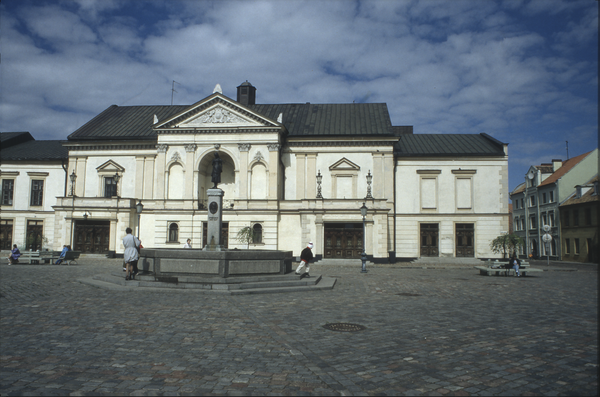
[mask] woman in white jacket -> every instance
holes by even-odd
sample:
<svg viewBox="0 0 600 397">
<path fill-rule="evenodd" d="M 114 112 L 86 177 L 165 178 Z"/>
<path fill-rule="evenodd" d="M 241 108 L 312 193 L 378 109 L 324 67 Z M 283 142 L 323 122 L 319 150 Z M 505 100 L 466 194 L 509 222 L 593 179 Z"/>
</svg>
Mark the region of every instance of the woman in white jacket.
<svg viewBox="0 0 600 397">
<path fill-rule="evenodd" d="M 127 227 L 126 231 L 127 235 L 123 239 L 123 244 L 125 248 L 124 255 L 124 263 L 126 270 L 126 280 L 133 280 L 135 276 L 132 269 L 137 268 L 137 263 L 139 259 L 139 251 L 140 242 L 136 237 L 132 235 L 132 229 Z"/>
</svg>

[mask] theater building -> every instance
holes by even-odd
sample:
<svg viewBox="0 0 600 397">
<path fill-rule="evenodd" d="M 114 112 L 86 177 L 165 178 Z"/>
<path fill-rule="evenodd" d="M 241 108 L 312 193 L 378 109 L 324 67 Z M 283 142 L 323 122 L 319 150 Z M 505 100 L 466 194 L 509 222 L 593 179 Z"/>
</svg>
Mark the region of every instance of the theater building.
<svg viewBox="0 0 600 397">
<path fill-rule="evenodd" d="M 256 104 L 256 87 L 246 82 L 237 87 L 237 100 L 224 96 L 218 84 L 213 94 L 192 105 L 182 106 L 111 106 L 70 135 L 64 145 L 68 150 L 68 195 L 56 198 L 54 244 L 58 248 L 70 239 L 75 250 L 98 253 L 123 252 L 121 241 L 127 227 L 132 227 L 146 247 L 181 247 L 189 237 L 195 249 L 206 245 L 206 192 L 211 186 L 212 161 L 217 152 L 223 163 L 220 187 L 224 192 L 223 240 L 228 248 L 248 248 L 235 238 L 240 228 L 251 227 L 255 237 L 249 248 L 292 250 L 297 257 L 305 244 L 312 240 L 317 258 L 359 258 L 365 241 L 367 255 L 375 261 L 435 256 L 494 257 L 489 246 L 491 240 L 508 229 L 508 182 L 507 145 L 485 134 L 413 134 L 412 126 L 392 126 L 386 103 L 338 104 Z M 363 204 L 369 209 L 364 221 L 365 234 L 360 209 Z M 144 205 L 138 224 L 137 203 Z"/>
</svg>

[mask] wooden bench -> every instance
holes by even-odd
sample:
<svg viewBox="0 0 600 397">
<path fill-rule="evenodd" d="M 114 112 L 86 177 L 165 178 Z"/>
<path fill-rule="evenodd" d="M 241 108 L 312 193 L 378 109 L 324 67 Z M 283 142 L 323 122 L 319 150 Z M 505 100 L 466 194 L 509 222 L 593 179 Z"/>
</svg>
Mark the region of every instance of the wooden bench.
<svg viewBox="0 0 600 397">
<path fill-rule="evenodd" d="M 77 264 L 76 260 L 80 257 L 81 251 L 67 251 L 62 261 L 62 264 L 69 264 L 67 265 Z M 62 251 L 50 251 L 42 253 L 42 257 L 47 261 L 49 260 L 50 263 L 53 264 L 60 258 Z"/>
<path fill-rule="evenodd" d="M 40 260 L 40 255 L 39 251 L 23 251 L 25 252 L 21 252 L 21 254 L 17 261 L 13 260 L 12 263 L 15 264 L 21 263 L 22 264 L 26 263 L 31 264 L 38 264 Z"/>
</svg>

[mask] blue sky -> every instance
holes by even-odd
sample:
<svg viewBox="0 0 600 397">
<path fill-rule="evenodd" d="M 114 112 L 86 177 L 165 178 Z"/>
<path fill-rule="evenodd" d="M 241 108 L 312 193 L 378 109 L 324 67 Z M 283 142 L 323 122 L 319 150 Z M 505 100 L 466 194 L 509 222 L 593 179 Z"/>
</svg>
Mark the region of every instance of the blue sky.
<svg viewBox="0 0 600 397">
<path fill-rule="evenodd" d="M 37 139 L 63 139 L 110 105 L 170 105 L 172 81 L 177 81 L 173 104 L 191 104 L 211 94 L 216 82 L 222 86 L 224 94 L 235 99 L 235 87 L 248 79 L 257 89 L 257 103 L 319 103 L 386 102 L 394 125 L 414 125 L 414 133 L 487 133 L 509 145 L 510 190 L 522 182 L 529 165 L 566 158 L 565 141 L 569 141 L 569 158 L 598 147 L 598 0 L 518 0 L 496 1 L 479 0 L 383 1 L 260 1 L 28 0 L 4 0 L 0 5 L 0 43 L 2 54 L 0 69 L 0 131 L 29 131 Z"/>
</svg>

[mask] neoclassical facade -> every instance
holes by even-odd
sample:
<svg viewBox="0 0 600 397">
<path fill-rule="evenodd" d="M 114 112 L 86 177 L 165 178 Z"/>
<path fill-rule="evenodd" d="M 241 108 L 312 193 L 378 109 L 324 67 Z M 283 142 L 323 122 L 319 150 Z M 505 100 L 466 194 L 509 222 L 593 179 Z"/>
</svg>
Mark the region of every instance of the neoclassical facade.
<svg viewBox="0 0 600 397">
<path fill-rule="evenodd" d="M 249 248 L 291 250 L 296 255 L 311 240 L 318 258 L 359 258 L 364 238 L 367 255 L 377 261 L 434 256 L 494 257 L 488 243 L 508 228 L 508 188 L 507 145 L 485 134 L 413 134 L 412 127 L 392 126 L 386 104 L 256 104 L 256 89 L 247 81 L 237 88 L 236 101 L 224 95 L 218 85 L 213 94 L 190 106 L 112 106 L 70 135 L 64 145 L 68 150 L 69 194 L 57 197 L 53 235 L 56 248 L 71 240 L 74 249 L 86 252 L 123 252 L 121 241 L 127 227 L 132 227 L 146 247 L 181 247 L 189 237 L 195 249 L 206 245 L 206 190 L 211 187 L 212 162 L 216 151 L 224 164 L 219 187 L 224 191 L 223 239 L 229 248 L 248 248 L 235 237 L 242 228 L 251 227 L 255 234 Z M 363 220 L 359 210 L 363 203 L 368 207 L 363 237 Z M 135 206 L 143 203 L 143 210 L 139 217 Z"/>
</svg>

